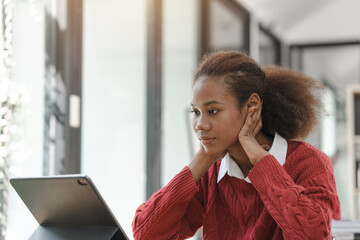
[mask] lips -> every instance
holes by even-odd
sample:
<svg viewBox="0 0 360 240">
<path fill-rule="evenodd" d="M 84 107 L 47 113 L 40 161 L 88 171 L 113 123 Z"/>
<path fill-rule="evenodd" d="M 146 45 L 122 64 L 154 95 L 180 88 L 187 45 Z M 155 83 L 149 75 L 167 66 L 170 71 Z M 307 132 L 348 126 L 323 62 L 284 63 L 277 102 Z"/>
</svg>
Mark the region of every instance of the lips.
<svg viewBox="0 0 360 240">
<path fill-rule="evenodd" d="M 199 140 L 200 140 L 202 144 L 206 145 L 210 144 L 214 142 L 216 138 L 212 137 L 204 136 L 200 137 L 199 136 Z"/>
</svg>

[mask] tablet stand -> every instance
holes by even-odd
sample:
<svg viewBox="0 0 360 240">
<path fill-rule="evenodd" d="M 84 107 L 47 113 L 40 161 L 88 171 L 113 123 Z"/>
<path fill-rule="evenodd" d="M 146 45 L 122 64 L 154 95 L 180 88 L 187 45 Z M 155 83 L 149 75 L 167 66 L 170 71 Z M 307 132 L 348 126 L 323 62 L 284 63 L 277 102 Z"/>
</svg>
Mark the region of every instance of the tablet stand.
<svg viewBox="0 0 360 240">
<path fill-rule="evenodd" d="M 40 225 L 31 236 L 28 240 L 120 240 L 123 238 L 118 238 L 116 233 L 118 229 L 117 227 L 84 226 L 44 226 Z"/>
<path fill-rule="evenodd" d="M 30 237 L 29 240 L 128 240 L 128 238 L 120 225 L 117 221 L 93 183 L 89 177 L 85 175 L 59 175 L 57 176 L 46 176 L 31 178 L 11 178 L 10 182 L 27 207 L 35 218 L 39 225 Z"/>
</svg>

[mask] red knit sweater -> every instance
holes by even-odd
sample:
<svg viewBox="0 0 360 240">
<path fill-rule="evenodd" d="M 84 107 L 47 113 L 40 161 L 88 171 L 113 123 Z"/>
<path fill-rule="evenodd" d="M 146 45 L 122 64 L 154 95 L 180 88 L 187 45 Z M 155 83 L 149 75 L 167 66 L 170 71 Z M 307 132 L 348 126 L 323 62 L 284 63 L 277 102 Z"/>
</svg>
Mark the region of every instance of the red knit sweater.
<svg viewBox="0 0 360 240">
<path fill-rule="evenodd" d="M 269 155 L 259 161 L 250 172 L 248 176 L 252 184 L 240 179 L 227 175 L 217 184 L 217 177 L 221 161 L 217 161 L 202 178 L 198 183 L 195 182 L 187 166 L 169 182 L 167 186 L 158 191 L 146 202 L 137 209 L 133 224 L 133 233 L 135 239 L 159 240 L 164 239 L 185 239 L 193 236 L 198 229 L 203 225 L 203 239 L 215 240 L 236 239 L 331 239 L 331 219 L 340 219 L 340 204 L 337 194 L 332 165 L 327 156 L 307 143 L 295 141 L 288 141 L 288 149 L 285 163 L 282 167 L 273 156 Z"/>
</svg>

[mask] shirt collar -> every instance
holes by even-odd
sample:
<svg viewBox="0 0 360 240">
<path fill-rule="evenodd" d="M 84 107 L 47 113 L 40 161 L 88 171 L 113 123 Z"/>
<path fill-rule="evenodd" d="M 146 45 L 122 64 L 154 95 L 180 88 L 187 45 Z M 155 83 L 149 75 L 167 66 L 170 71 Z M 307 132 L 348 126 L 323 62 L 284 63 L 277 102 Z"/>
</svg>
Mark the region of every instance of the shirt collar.
<svg viewBox="0 0 360 240">
<path fill-rule="evenodd" d="M 248 177 L 245 178 L 243 173 L 235 161 L 231 158 L 229 154 L 226 154 L 224 158 L 221 161 L 220 169 L 218 174 L 217 183 L 219 183 L 221 179 L 225 176 L 226 172 L 229 176 L 235 177 L 241 179 L 243 179 L 249 183 L 251 183 Z M 285 163 L 287 151 L 287 141 L 277 133 L 275 133 L 275 136 L 271 147 L 269 151 L 269 153 L 275 157 L 281 166 Z"/>
</svg>

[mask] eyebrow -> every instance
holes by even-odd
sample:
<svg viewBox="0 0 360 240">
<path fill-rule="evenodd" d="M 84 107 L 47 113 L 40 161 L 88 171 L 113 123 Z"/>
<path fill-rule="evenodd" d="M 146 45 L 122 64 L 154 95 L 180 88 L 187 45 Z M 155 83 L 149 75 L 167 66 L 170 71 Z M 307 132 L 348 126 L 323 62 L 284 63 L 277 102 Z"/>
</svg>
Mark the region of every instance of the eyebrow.
<svg viewBox="0 0 360 240">
<path fill-rule="evenodd" d="M 219 102 L 215 100 L 211 100 L 213 101 L 209 101 L 202 104 L 204 106 L 208 106 L 212 104 L 225 104 L 220 102 Z M 193 103 L 189 104 L 193 107 L 194 107 L 194 104 Z"/>
</svg>

